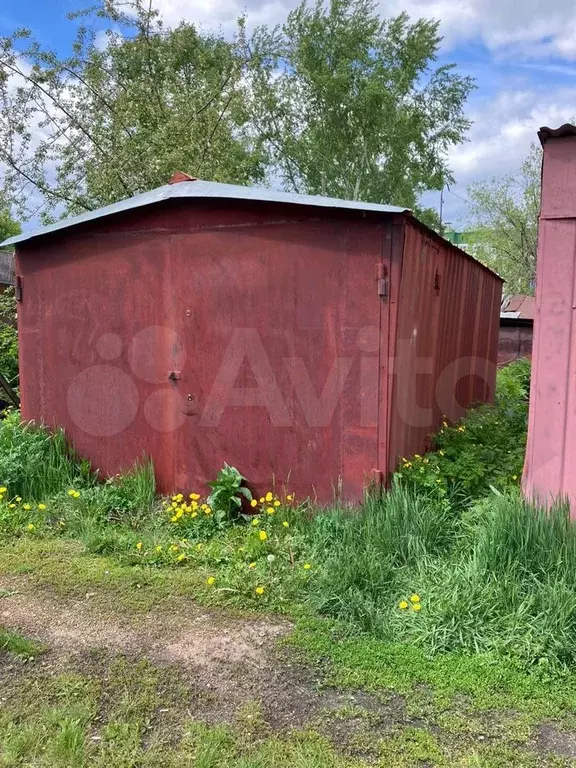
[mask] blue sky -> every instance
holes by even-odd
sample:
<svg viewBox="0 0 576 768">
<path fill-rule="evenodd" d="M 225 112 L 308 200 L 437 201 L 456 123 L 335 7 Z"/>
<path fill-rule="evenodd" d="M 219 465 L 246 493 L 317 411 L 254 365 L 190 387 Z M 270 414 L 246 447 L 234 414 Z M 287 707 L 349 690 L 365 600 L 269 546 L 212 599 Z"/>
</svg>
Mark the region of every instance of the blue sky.
<svg viewBox="0 0 576 768">
<path fill-rule="evenodd" d="M 475 77 L 477 89 L 470 98 L 467 109 L 474 124 L 469 135 L 469 142 L 450 151 L 449 160 L 456 182 L 445 196 L 446 219 L 461 227 L 467 218 L 466 189 L 471 182 L 503 173 L 514 173 L 534 140 L 539 126 L 546 124 L 556 126 L 576 116 L 576 3 L 572 0 L 458 0 L 384 0 L 379 7 L 383 15 L 393 15 L 405 9 L 413 17 L 424 16 L 440 19 L 444 40 L 440 61 L 455 62 L 461 72 Z M 250 24 L 279 22 L 298 0 L 154 0 L 168 24 L 176 24 L 182 17 L 208 28 L 231 29 L 239 14 L 246 12 Z M 73 25 L 65 19 L 66 14 L 91 3 L 75 0 L 0 0 L 0 35 L 9 33 L 19 26 L 27 26 L 44 42 L 63 52 L 67 50 L 73 37 Z M 427 204 L 438 205 L 440 195 L 432 193 L 424 199 Z"/>
</svg>

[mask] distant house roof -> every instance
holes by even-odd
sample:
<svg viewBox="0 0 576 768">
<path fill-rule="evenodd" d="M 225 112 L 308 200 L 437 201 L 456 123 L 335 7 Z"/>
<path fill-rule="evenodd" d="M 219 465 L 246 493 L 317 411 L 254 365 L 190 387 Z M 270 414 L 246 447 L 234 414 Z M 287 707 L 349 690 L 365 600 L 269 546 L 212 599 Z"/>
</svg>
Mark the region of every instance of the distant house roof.
<svg viewBox="0 0 576 768">
<path fill-rule="evenodd" d="M 535 297 L 517 294 L 505 295 L 502 297 L 500 320 L 510 321 L 533 322 L 535 315 Z"/>
<path fill-rule="evenodd" d="M 37 230 L 10 238 L 0 245 L 15 245 L 48 234 L 117 213 L 177 198 L 203 198 L 243 200 L 312 206 L 336 209 L 346 209 L 384 213 L 400 213 L 410 210 L 401 207 L 365 202 L 345 200 L 320 196 L 282 192 L 270 189 L 227 184 L 193 179 L 182 174 L 175 180 L 180 183 L 172 183 L 78 216 L 60 221 Z"/>
<path fill-rule="evenodd" d="M 14 285 L 14 255 L 12 251 L 4 250 L 0 250 L 0 285 Z"/>
</svg>

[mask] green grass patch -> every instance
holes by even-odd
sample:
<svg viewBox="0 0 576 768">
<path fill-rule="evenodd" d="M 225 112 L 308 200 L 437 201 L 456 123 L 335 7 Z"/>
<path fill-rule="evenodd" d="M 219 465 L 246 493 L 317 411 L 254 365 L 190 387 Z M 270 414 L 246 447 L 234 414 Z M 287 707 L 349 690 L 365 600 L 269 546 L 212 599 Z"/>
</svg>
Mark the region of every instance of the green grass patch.
<svg viewBox="0 0 576 768">
<path fill-rule="evenodd" d="M 5 652 L 26 659 L 36 657 L 45 651 L 45 646 L 38 642 L 27 638 L 19 634 L 6 629 L 0 626 L 0 652 Z"/>
<path fill-rule="evenodd" d="M 568 727 L 576 727 L 576 674 L 568 671 L 560 677 L 551 677 L 547 674 L 527 674 L 524 668 L 495 654 L 470 654 L 449 653 L 433 656 L 428 655 L 420 648 L 404 644 L 386 642 L 364 634 L 350 637 L 349 628 L 336 622 L 312 618 L 302 618 L 286 642 L 301 652 L 304 661 L 323 665 L 327 683 L 337 687 L 370 691 L 387 698 L 391 693 L 409 696 L 409 704 L 415 717 L 432 708 L 436 718 L 440 712 L 451 710 L 458 702 L 458 708 L 475 712 L 508 711 L 529 715 L 529 722 L 561 718 Z"/>
<path fill-rule="evenodd" d="M 196 688 L 176 667 L 158 667 L 146 660 L 136 661 L 100 653 L 83 658 L 59 674 L 47 674 L 25 665 L 19 675 L 7 679 L 2 686 L 3 705 L 0 711 L 0 767 L 5 768 L 32 765 L 44 768 L 134 768 L 182 768 L 221 768 L 359 768 L 374 765 L 384 768 L 419 768 L 423 766 L 479 766 L 499 768 L 507 758 L 510 766 L 554 766 L 569 764 L 561 759 L 539 754 L 506 738 L 482 744 L 468 734 L 454 735 L 439 728 L 432 729 L 425 724 L 395 723 L 389 732 L 379 731 L 377 719 L 363 718 L 364 730 L 349 733 L 343 741 L 335 736 L 328 720 L 306 729 L 290 728 L 274 733 L 256 703 L 246 703 L 227 724 L 211 720 L 219 705 Z M 359 719 L 354 710 L 350 718 Z"/>
</svg>

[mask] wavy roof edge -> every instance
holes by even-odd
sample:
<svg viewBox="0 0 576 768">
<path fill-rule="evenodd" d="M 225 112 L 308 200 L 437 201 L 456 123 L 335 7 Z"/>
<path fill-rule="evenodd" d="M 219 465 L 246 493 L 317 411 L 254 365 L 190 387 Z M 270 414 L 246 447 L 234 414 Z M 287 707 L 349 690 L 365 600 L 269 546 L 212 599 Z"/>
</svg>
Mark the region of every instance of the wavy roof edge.
<svg viewBox="0 0 576 768">
<path fill-rule="evenodd" d="M 572 136 L 576 136 L 576 125 L 566 123 L 555 129 L 545 126 L 540 128 L 538 132 L 538 137 L 542 145 L 543 146 L 549 138 L 562 138 Z"/>
<path fill-rule="evenodd" d="M 345 200 L 320 196 L 289 193 L 263 188 L 251 187 L 198 180 L 194 180 L 164 186 L 117 202 L 110 205 L 69 218 L 31 232 L 22 234 L 5 240 L 0 246 L 12 246 L 108 216 L 173 199 L 195 198 L 200 199 L 223 199 L 290 204 L 336 209 L 356 210 L 380 213 L 400 213 L 411 212 L 408 208 L 365 202 Z"/>
</svg>

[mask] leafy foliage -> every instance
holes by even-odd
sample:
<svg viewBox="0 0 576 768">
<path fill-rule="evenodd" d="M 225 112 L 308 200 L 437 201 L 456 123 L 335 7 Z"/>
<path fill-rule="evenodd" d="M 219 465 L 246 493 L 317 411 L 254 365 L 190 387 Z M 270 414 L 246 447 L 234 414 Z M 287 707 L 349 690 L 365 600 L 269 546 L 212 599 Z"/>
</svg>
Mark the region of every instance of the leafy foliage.
<svg viewBox="0 0 576 768">
<path fill-rule="evenodd" d="M 79 24 L 72 55 L 64 58 L 32 38 L 29 30 L 20 30 L 10 37 L 0 38 L 0 160 L 8 166 L 7 183 L 13 204 L 20 205 L 24 217 L 31 215 L 26 206 L 29 196 L 21 194 L 23 187 L 36 187 L 35 208 L 42 199 L 44 218 L 89 210 L 167 183 L 174 171 L 180 169 L 208 179 L 249 183 L 262 178 L 260 142 L 248 124 L 246 87 L 238 42 L 198 31 L 192 24 L 183 23 L 173 29 L 165 29 L 157 12 L 144 0 L 121 2 L 104 0 L 88 11 L 72 16 Z M 107 45 L 100 44 L 103 33 Z"/>
<path fill-rule="evenodd" d="M 468 191 L 468 197 L 472 205 L 470 226 L 473 230 L 472 238 L 474 255 L 499 273 L 506 281 L 506 290 L 511 293 L 533 294 L 535 289 L 535 278 L 537 251 L 537 237 L 540 196 L 542 153 L 541 148 L 533 144 L 529 154 L 522 163 L 519 172 L 471 185 Z"/>
<path fill-rule="evenodd" d="M 318 0 L 311 4 L 304 2 L 288 15 L 286 22 L 275 29 L 259 28 L 250 42 L 250 79 L 253 95 L 255 126 L 266 142 L 275 172 L 280 173 L 285 185 L 294 191 L 392 203 L 414 207 L 423 189 L 438 189 L 451 178 L 445 160 L 446 149 L 461 142 L 469 125 L 462 108 L 472 87 L 472 79 L 458 75 L 451 64 L 433 68 L 440 41 L 437 22 L 421 19 L 411 24 L 406 14 L 382 21 L 374 0 Z"/>
<path fill-rule="evenodd" d="M 230 519 L 236 518 L 240 515 L 242 508 L 242 497 L 249 501 L 252 501 L 252 495 L 249 489 L 242 484 L 247 481 L 236 468 L 225 463 L 223 468 L 220 471 L 215 481 L 209 484 L 212 490 L 207 500 L 207 502 L 214 511 L 216 516 L 220 516 Z"/>
<path fill-rule="evenodd" d="M 0 243 L 9 238 L 20 234 L 21 230 L 20 226 L 12 217 L 8 206 L 4 200 L 3 194 L 0 194 Z"/>
<path fill-rule="evenodd" d="M 0 160 L 7 169 L 6 185 L 10 201 L 26 219 L 40 207 L 44 220 L 92 209 L 166 183 L 176 169 L 209 179 L 248 184 L 268 180 L 293 190 L 413 206 L 424 189 L 439 189 L 450 177 L 445 150 L 462 141 L 469 124 L 462 111 L 473 82 L 457 74 L 452 65 L 434 66 L 440 42 L 437 21 L 410 21 L 405 14 L 381 22 L 374 0 L 303 2 L 278 29 L 259 28 L 249 40 L 242 19 L 232 40 L 206 32 L 185 21 L 170 30 L 147 0 L 99 0 L 91 10 L 71 15 L 78 28 L 71 56 L 62 57 L 22 29 L 0 40 Z"/>
<path fill-rule="evenodd" d="M 499 371 L 494 405 L 483 405 L 469 411 L 465 419 L 458 425 L 450 426 L 445 422 L 441 430 L 433 438 L 434 450 L 424 456 L 404 457 L 397 472 L 397 478 L 413 490 L 430 494 L 435 498 L 449 504 L 455 492 L 467 498 L 475 498 L 491 492 L 491 487 L 503 490 L 518 485 L 522 473 L 526 440 L 530 370 L 530 363 L 526 360 L 520 360 Z"/>
<path fill-rule="evenodd" d="M 15 293 L 13 288 L 8 287 L 0 293 L 0 371 L 8 380 L 12 387 L 17 387 L 19 374 L 18 341 L 18 334 L 16 320 L 17 313 L 16 306 Z"/>
</svg>

